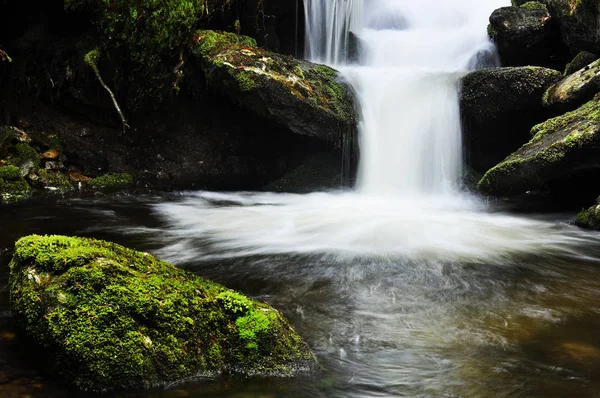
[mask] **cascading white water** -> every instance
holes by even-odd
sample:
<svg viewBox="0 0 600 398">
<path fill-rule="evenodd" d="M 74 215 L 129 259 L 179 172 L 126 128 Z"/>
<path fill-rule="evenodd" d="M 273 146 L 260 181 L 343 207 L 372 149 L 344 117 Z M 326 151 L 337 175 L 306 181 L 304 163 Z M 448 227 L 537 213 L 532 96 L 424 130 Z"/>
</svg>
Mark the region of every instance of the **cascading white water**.
<svg viewBox="0 0 600 398">
<path fill-rule="evenodd" d="M 491 50 L 492 46 L 486 34 L 487 15 L 494 9 L 507 3 L 500 0 L 461 0 L 451 1 L 429 0 L 335 0 L 306 0 L 308 21 L 307 42 L 314 61 L 324 60 L 340 68 L 356 90 L 362 113 L 362 122 L 360 128 L 361 157 L 358 183 L 359 191 L 373 193 L 447 193 L 455 190 L 460 179 L 462 161 L 461 150 L 461 133 L 457 94 L 459 77 L 473 65 L 472 61 L 479 53 Z M 327 40 L 328 46 L 322 47 L 324 33 L 333 38 L 347 38 L 350 30 L 359 37 L 361 51 L 359 65 L 344 67 L 340 53 L 345 51 L 346 40 Z"/>
<path fill-rule="evenodd" d="M 303 2 L 305 9 L 307 38 L 305 51 L 308 59 L 327 64 L 342 64 L 346 59 L 349 40 L 349 33 L 358 29 L 362 14 L 362 0 L 311 0 Z"/>
</svg>

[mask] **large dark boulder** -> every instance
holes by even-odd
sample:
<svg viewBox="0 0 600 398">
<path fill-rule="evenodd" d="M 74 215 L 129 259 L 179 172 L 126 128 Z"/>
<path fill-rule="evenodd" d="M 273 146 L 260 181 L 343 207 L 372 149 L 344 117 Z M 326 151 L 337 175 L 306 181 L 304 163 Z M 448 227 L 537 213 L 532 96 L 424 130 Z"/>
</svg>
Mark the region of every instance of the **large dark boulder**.
<svg viewBox="0 0 600 398">
<path fill-rule="evenodd" d="M 461 81 L 460 104 L 467 164 L 476 171 L 484 172 L 528 141 L 531 127 L 549 117 L 549 111 L 542 106 L 542 97 L 547 88 L 563 76 L 560 72 L 540 67 L 516 67 L 508 68 L 481 69 L 465 76 Z"/>
<path fill-rule="evenodd" d="M 544 0 L 551 14 L 557 21 L 560 28 L 562 37 L 572 54 L 576 54 L 580 51 L 588 51 L 594 53 L 600 53 L 600 3 L 596 0 Z"/>
<path fill-rule="evenodd" d="M 568 51 L 561 41 L 559 29 L 544 4 L 537 2 L 529 2 L 519 7 L 505 7 L 495 10 L 490 17 L 490 24 L 488 30 L 490 36 L 496 44 L 503 66 L 523 66 L 530 65 L 545 66 L 555 68 L 562 68 L 569 58 Z"/>
<path fill-rule="evenodd" d="M 600 174 L 600 99 L 597 95 L 595 99 L 585 104 L 578 109 L 535 126 L 532 130 L 532 140 L 487 172 L 478 184 L 479 190 L 486 194 L 498 196 L 516 196 L 529 192 L 552 192 L 565 191 L 565 187 L 573 184 L 577 181 L 581 182 L 580 188 L 591 185 L 585 181 L 594 181 Z M 568 191 L 572 197 L 572 191 Z"/>
<path fill-rule="evenodd" d="M 550 107 L 554 107 L 563 111 L 573 110 L 584 103 L 592 99 L 600 90 L 600 59 L 586 66 L 573 74 L 567 76 L 549 88 L 544 96 L 544 104 Z"/>
<path fill-rule="evenodd" d="M 252 376 L 288 376 L 315 368 L 315 361 L 307 346 L 278 311 L 268 305 L 250 299 L 241 294 L 177 268 L 146 253 L 137 252 L 109 242 L 80 238 L 32 235 L 18 240 L 10 267 L 10 301 L 14 317 L 30 339 L 40 346 L 40 357 L 48 360 L 46 371 L 59 375 L 63 380 L 83 390 L 106 391 L 155 387 L 197 377 L 213 377 L 222 373 L 234 373 Z"/>
<path fill-rule="evenodd" d="M 258 48 L 252 38 L 224 32 L 198 31 L 195 37 L 197 45 L 194 51 L 201 58 L 208 85 L 242 107 L 285 126 L 295 133 L 316 137 L 331 142 L 340 143 L 345 135 L 353 135 L 356 127 L 356 122 L 353 98 L 350 88 L 341 79 L 338 72 L 330 67 L 311 63 Z"/>
</svg>

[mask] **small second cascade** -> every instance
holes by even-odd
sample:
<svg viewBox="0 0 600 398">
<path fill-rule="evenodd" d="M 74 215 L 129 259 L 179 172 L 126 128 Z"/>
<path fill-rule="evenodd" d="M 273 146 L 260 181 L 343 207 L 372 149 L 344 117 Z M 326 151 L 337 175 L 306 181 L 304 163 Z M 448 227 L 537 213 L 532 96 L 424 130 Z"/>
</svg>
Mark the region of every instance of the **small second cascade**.
<svg viewBox="0 0 600 398">
<path fill-rule="evenodd" d="M 462 157 L 461 130 L 458 103 L 458 79 L 476 64 L 474 60 L 483 53 L 493 53 L 493 47 L 486 34 L 487 17 L 494 9 L 508 2 L 501 0 L 455 0 L 451 1 L 429 0 L 307 0 L 307 41 L 313 61 L 328 63 L 340 69 L 356 90 L 361 112 L 360 141 L 361 155 L 358 180 L 358 191 L 376 194 L 399 193 L 450 193 L 456 190 L 461 177 Z M 346 58 L 340 54 L 347 50 L 349 31 L 358 37 L 360 56 L 357 65 L 345 65 Z"/>
</svg>

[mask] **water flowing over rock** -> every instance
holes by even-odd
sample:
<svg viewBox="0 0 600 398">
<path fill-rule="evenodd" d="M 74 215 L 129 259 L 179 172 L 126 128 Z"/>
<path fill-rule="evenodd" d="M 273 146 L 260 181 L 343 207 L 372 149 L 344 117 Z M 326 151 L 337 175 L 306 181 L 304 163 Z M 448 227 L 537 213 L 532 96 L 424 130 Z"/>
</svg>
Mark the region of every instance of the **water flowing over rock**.
<svg viewBox="0 0 600 398">
<path fill-rule="evenodd" d="M 565 111 L 572 110 L 593 98 L 600 90 L 600 60 L 598 60 L 567 76 L 549 88 L 544 96 L 544 105 Z"/>
<path fill-rule="evenodd" d="M 595 99 L 585 104 L 578 109 L 535 126 L 532 130 L 533 139 L 487 172 L 478 184 L 478 188 L 484 193 L 499 196 L 513 196 L 531 192 L 537 192 L 546 190 L 555 191 L 560 190 L 563 185 L 579 181 L 583 184 L 598 177 L 600 172 L 600 99 L 597 95 Z"/>
<path fill-rule="evenodd" d="M 533 65 L 557 68 L 562 67 L 569 57 L 568 51 L 560 39 L 560 33 L 556 24 L 544 4 L 531 2 L 519 7 L 504 7 L 494 11 L 490 17 L 489 34 L 496 44 L 503 66 L 522 66 Z"/>
<path fill-rule="evenodd" d="M 467 164 L 483 173 L 529 140 L 529 131 L 535 124 L 545 120 L 552 115 L 543 107 L 542 99 L 547 88 L 562 77 L 561 72 L 540 67 L 511 67 L 507 68 L 483 69 L 467 74 L 461 81 L 460 104 Z"/>
<path fill-rule="evenodd" d="M 340 143 L 345 135 L 353 135 L 356 123 L 353 98 L 349 87 L 343 83 L 337 71 L 327 66 L 315 64 L 257 48 L 255 42 L 250 38 L 224 32 L 200 31 L 196 33 L 197 46 L 195 52 L 202 57 L 202 63 L 208 83 L 212 88 L 225 95 L 239 105 L 264 117 L 275 121 L 299 134 L 317 137 L 330 142 Z"/>
<path fill-rule="evenodd" d="M 214 376 L 224 372 L 266 376 L 287 376 L 315 369 L 315 360 L 306 345 L 277 310 L 159 260 L 148 254 L 134 251 L 112 243 L 90 239 L 32 235 L 18 240 L 10 267 L 10 298 L 13 315 L 30 338 L 39 345 L 49 361 L 47 369 L 80 389 L 103 392 L 124 389 L 157 387 L 186 379 Z"/>
</svg>

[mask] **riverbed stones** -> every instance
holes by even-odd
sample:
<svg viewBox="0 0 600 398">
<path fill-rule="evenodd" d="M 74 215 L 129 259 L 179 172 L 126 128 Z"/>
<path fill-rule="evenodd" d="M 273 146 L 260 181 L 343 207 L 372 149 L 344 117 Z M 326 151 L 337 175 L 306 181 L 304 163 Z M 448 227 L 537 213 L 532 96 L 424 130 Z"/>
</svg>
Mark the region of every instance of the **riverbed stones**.
<svg viewBox="0 0 600 398">
<path fill-rule="evenodd" d="M 356 123 L 353 98 L 350 88 L 340 79 L 339 72 L 329 67 L 304 61 L 258 48 L 255 41 L 248 37 L 226 32 L 198 31 L 194 37 L 197 44 L 193 51 L 202 59 L 201 63 L 210 87 L 228 98 L 240 106 L 261 116 L 281 124 L 297 134 L 312 136 L 334 143 L 340 143 L 345 135 L 354 134 Z"/>
<path fill-rule="evenodd" d="M 542 98 L 547 88 L 560 79 L 563 75 L 558 71 L 541 67 L 509 67 L 478 70 L 467 75 L 461 81 L 460 104 L 467 164 L 479 173 L 486 171 L 529 140 L 529 132 L 534 125 L 547 119 L 552 116 L 551 112 L 542 105 Z"/>
<path fill-rule="evenodd" d="M 315 369 L 315 360 L 307 346 L 278 311 L 266 304 L 252 300 L 239 293 L 175 267 L 148 254 L 131 250 L 113 243 L 91 239 L 60 236 L 42 236 L 32 235 L 21 239 L 16 243 L 14 256 L 10 264 L 10 301 L 14 317 L 27 336 L 40 346 L 40 352 L 50 359 L 47 369 L 79 389 L 102 392 L 124 389 L 149 388 L 200 377 L 211 377 L 225 372 L 252 376 L 288 376 Z"/>
<path fill-rule="evenodd" d="M 508 197 L 534 192 L 565 192 L 565 186 L 579 185 L 578 195 L 583 195 L 587 181 L 594 181 L 600 174 L 600 95 L 576 110 L 537 125 L 530 131 L 533 137 L 530 141 L 487 172 L 478 184 L 479 190 L 485 194 Z"/>
<path fill-rule="evenodd" d="M 526 66 L 531 65 L 546 66 L 556 68 L 562 68 L 569 58 L 568 52 L 560 39 L 560 33 L 556 24 L 544 4 L 537 2 L 528 2 L 519 7 L 503 7 L 494 11 L 491 15 L 488 30 L 489 35 L 495 43 L 503 66 Z"/>
</svg>

